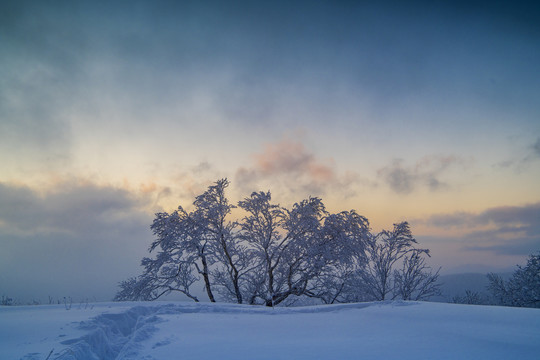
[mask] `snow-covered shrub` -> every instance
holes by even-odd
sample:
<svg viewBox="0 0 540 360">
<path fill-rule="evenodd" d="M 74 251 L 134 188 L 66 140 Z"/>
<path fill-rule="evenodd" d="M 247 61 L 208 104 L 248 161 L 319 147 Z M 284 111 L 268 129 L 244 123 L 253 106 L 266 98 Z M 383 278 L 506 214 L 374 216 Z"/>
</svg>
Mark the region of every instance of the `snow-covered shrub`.
<svg viewBox="0 0 540 360">
<path fill-rule="evenodd" d="M 2 296 L 0 300 L 0 305 L 5 306 L 9 306 L 13 305 L 13 299 L 7 296 L 3 295 Z"/>
</svg>

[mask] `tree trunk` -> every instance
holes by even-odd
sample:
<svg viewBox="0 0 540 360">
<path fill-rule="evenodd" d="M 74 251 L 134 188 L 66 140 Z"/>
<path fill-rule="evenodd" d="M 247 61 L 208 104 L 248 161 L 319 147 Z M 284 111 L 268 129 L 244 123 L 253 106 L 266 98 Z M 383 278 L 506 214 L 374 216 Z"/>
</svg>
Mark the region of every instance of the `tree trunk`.
<svg viewBox="0 0 540 360">
<path fill-rule="evenodd" d="M 224 251 L 224 253 L 227 259 L 229 267 L 232 269 L 232 275 L 229 271 L 229 274 L 231 274 L 231 280 L 233 284 L 238 305 L 243 303 L 243 301 L 239 285 L 239 272 L 236 267 L 229 253 L 224 237 L 223 233 L 221 233 L 221 245 Z"/>
<path fill-rule="evenodd" d="M 207 258 L 203 255 L 201 258 L 203 267 L 203 271 L 202 273 L 205 283 L 205 287 L 210 301 L 212 302 L 216 302 L 212 292 L 211 287 L 208 271 L 208 267 L 206 259 Z"/>
</svg>

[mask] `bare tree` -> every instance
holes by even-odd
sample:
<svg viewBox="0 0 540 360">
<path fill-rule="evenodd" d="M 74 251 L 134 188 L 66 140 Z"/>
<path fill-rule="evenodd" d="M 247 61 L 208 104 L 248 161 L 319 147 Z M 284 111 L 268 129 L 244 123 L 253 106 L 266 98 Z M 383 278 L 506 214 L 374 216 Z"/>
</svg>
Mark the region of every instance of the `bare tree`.
<svg viewBox="0 0 540 360">
<path fill-rule="evenodd" d="M 477 305 L 486 304 L 488 303 L 478 292 L 467 289 L 464 296 L 455 296 L 452 298 L 452 302 L 458 304 L 462 304 Z"/>
<path fill-rule="evenodd" d="M 424 300 L 437 295 L 441 295 L 440 284 L 437 283 L 440 269 L 433 273 L 430 267 L 426 266 L 424 255 L 429 256 L 429 251 L 424 249 L 415 249 L 409 254 L 404 257 L 402 268 L 394 271 L 394 282 L 395 292 L 402 300 Z"/>
<path fill-rule="evenodd" d="M 373 238 L 368 249 L 369 262 L 359 273 L 358 285 L 371 300 L 383 300 L 400 298 L 406 300 L 423 300 L 440 293 L 440 286 L 437 282 L 439 274 L 439 270 L 433 273 L 430 268 L 426 265 L 424 256 L 429 256 L 429 250 L 414 248 L 417 242 L 414 238 L 407 222 L 395 223 L 392 231 L 383 230 Z M 400 270 L 396 269 L 401 265 Z"/>
<path fill-rule="evenodd" d="M 393 231 L 384 230 L 375 236 L 368 250 L 369 261 L 367 265 L 361 272 L 361 277 L 364 283 L 365 288 L 364 290 L 370 294 L 373 300 L 386 300 L 388 295 L 393 293 L 394 289 L 394 285 L 392 277 L 392 271 L 395 264 L 405 256 L 414 250 L 412 245 L 418 242 L 413 238 L 408 222 L 403 222 L 394 225 Z"/>
</svg>

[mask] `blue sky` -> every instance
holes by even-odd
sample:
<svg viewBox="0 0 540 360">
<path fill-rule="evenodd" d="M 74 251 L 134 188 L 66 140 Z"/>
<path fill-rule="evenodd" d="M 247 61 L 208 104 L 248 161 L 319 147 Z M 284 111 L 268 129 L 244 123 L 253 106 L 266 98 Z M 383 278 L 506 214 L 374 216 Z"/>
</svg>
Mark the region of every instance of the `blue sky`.
<svg viewBox="0 0 540 360">
<path fill-rule="evenodd" d="M 69 295 L 83 278 L 88 288 L 77 288 L 81 295 L 111 297 L 117 282 L 138 272 L 138 263 L 152 239 L 148 228 L 155 212 L 189 205 L 195 196 L 220 177 L 231 179 L 230 199 L 237 202 L 254 190 L 271 190 L 276 201 L 287 206 L 310 195 L 322 197 L 331 211 L 355 209 L 369 219 L 375 231 L 408 219 L 421 245 L 432 249 L 432 266 L 443 266 L 443 272 L 504 269 L 525 261 L 526 255 L 540 249 L 540 107 L 540 9 L 525 2 L 385 2 L 375 5 L 343 1 L 271 2 L 146 2 L 4 1 L 0 9 L 0 221 L 0 292 L 22 293 L 29 288 Z"/>
</svg>

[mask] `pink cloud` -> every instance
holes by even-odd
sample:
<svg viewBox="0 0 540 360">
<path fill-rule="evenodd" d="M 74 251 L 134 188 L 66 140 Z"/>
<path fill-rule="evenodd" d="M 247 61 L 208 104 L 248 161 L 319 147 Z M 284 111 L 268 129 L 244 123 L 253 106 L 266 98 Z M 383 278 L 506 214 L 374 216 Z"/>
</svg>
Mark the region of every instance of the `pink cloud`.
<svg viewBox="0 0 540 360">
<path fill-rule="evenodd" d="M 281 183 L 285 189 L 286 188 L 293 192 L 300 192 L 320 195 L 327 188 L 333 186 L 337 180 L 337 176 L 333 168 L 333 159 L 323 160 L 319 159 L 300 142 L 291 140 L 286 138 L 274 143 L 269 143 L 265 145 L 262 152 L 253 155 L 254 160 L 252 166 L 244 167 L 237 170 L 236 179 L 240 186 L 257 187 L 262 183 L 269 181 Z"/>
<path fill-rule="evenodd" d="M 313 180 L 328 181 L 334 177 L 333 169 L 328 165 L 320 161 L 311 153 L 309 153 L 303 144 L 298 142 L 294 142 L 284 138 L 281 142 L 266 145 L 263 153 L 254 155 L 255 161 L 254 171 L 263 175 L 296 174 L 294 175 L 304 174 L 308 176 Z"/>
</svg>

